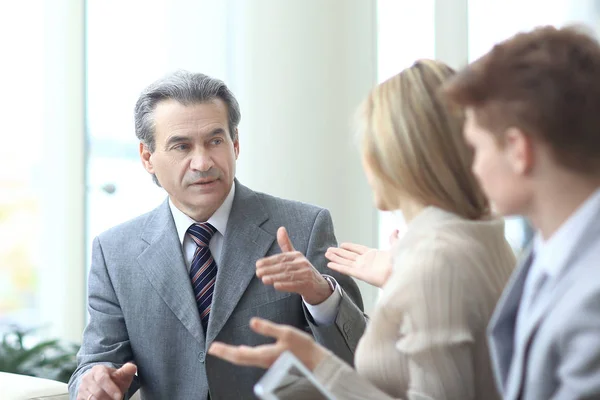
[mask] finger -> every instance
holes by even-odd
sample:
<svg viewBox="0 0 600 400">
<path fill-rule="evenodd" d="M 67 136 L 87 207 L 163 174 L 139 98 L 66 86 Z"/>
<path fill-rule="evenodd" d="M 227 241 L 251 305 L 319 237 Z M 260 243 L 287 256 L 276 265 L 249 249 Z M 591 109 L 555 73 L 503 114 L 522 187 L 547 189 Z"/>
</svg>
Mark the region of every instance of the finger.
<svg viewBox="0 0 600 400">
<path fill-rule="evenodd" d="M 278 343 L 284 343 L 278 347 L 285 347 L 289 350 L 294 350 L 294 343 L 298 343 L 300 339 L 313 341 L 311 336 L 297 328 L 288 325 L 278 324 L 268 320 L 257 317 L 253 317 L 250 321 L 250 326 L 253 331 L 259 334 L 277 339 Z"/>
<path fill-rule="evenodd" d="M 133 378 L 137 371 L 137 367 L 134 363 L 128 362 L 118 369 L 111 374 L 113 378 L 122 379 Z"/>
<path fill-rule="evenodd" d="M 98 391 L 98 387 L 94 381 L 92 384 L 86 384 L 82 381 L 77 394 L 76 400 L 86 400 L 91 397 L 93 400 L 93 391 Z"/>
<path fill-rule="evenodd" d="M 282 252 L 290 252 L 294 251 L 294 248 L 288 235 L 287 231 L 285 227 L 280 227 L 277 232 L 277 239 L 280 249 L 281 247 Z"/>
<path fill-rule="evenodd" d="M 362 275 L 359 269 L 342 264 L 331 262 L 326 265 L 331 269 L 345 275 L 357 278 L 362 280 Z"/>
<path fill-rule="evenodd" d="M 276 265 L 258 268 L 257 267 L 256 273 L 257 277 L 262 278 L 267 276 L 274 275 L 286 272 L 295 269 L 293 265 L 289 263 L 284 263 Z"/>
<path fill-rule="evenodd" d="M 354 264 L 357 257 L 356 253 L 349 252 L 345 250 L 341 249 L 336 249 L 336 251 L 328 252 L 325 254 L 326 258 L 330 261 L 349 266 L 351 266 Z"/>
<path fill-rule="evenodd" d="M 311 271 L 311 273 L 314 269 L 308 260 L 303 256 L 294 260 L 270 266 L 266 266 L 257 268 L 256 273 L 257 277 L 262 278 L 275 275 Z"/>
<path fill-rule="evenodd" d="M 253 365 L 249 363 L 249 358 L 247 352 L 248 347 L 236 346 L 228 345 L 223 343 L 217 342 L 213 342 L 209 348 L 208 353 L 214 356 L 222 359 L 234 364 L 239 365 Z"/>
<path fill-rule="evenodd" d="M 359 256 L 365 253 L 370 248 L 364 247 L 366 251 L 362 251 L 362 247 L 359 252 L 358 249 L 353 246 L 358 246 L 360 245 L 355 245 L 344 243 L 340 246 L 344 247 L 332 248 L 328 249 L 328 252 L 332 252 L 339 255 L 352 260 L 356 259 Z M 350 245 L 351 249 L 346 248 Z"/>
<path fill-rule="evenodd" d="M 222 359 L 234 364 L 242 366 L 254 366 L 263 368 L 267 368 L 272 364 L 272 360 L 277 357 L 277 353 L 278 351 L 273 344 L 254 347 L 242 346 L 233 346 L 218 342 L 213 342 L 209 348 L 208 353 L 214 356 Z"/>
<path fill-rule="evenodd" d="M 362 255 L 363 254 L 372 249 L 369 247 L 357 244 L 351 243 L 341 243 L 340 248 Z"/>
<path fill-rule="evenodd" d="M 261 268 L 267 266 L 275 265 L 287 262 L 292 262 L 298 258 L 304 256 L 299 252 L 294 251 L 292 252 L 288 252 L 277 254 L 272 256 L 266 257 L 259 259 L 256 263 L 256 268 Z"/>
<path fill-rule="evenodd" d="M 91 398 L 95 400 L 105 400 L 110 399 L 119 400 L 122 398 L 122 394 L 117 385 L 109 381 L 112 385 L 102 382 L 93 381 L 89 383 L 84 392 L 85 398 L 87 400 L 92 394 Z"/>
<path fill-rule="evenodd" d="M 278 324 L 262 318 L 257 317 L 253 317 L 250 321 L 250 328 L 255 332 L 259 334 L 277 339 L 282 338 L 287 332 L 290 328 L 286 325 Z"/>
<path fill-rule="evenodd" d="M 111 377 L 123 392 L 127 390 L 130 386 L 137 371 L 137 366 L 130 362 L 125 364 L 120 368 L 115 371 L 111 374 Z"/>
<path fill-rule="evenodd" d="M 299 280 L 298 272 L 294 271 L 285 272 L 274 274 L 266 275 L 262 277 L 262 281 L 264 284 L 271 285 L 276 284 L 274 283 L 293 282 L 300 283 L 300 278 Z"/>
<path fill-rule="evenodd" d="M 111 398 L 112 399 L 121 399 L 123 395 L 123 391 L 113 379 L 112 374 L 117 371 L 107 368 L 102 368 L 95 371 L 93 378 L 88 387 L 88 390 L 93 394 L 95 398 L 99 400 Z"/>
<path fill-rule="evenodd" d="M 389 238 L 389 244 L 392 245 L 399 239 L 399 230 L 397 229 L 395 229 L 391 234 Z"/>
</svg>

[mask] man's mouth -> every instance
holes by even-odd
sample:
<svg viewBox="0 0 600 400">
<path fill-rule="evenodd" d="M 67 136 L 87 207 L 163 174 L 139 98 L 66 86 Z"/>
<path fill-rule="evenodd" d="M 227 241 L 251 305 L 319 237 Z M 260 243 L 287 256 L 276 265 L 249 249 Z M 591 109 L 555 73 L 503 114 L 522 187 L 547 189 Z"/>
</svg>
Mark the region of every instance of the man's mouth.
<svg viewBox="0 0 600 400">
<path fill-rule="evenodd" d="M 212 183 L 217 181 L 217 179 L 201 179 L 199 180 L 194 182 L 193 184 L 196 185 L 208 185 Z"/>
</svg>

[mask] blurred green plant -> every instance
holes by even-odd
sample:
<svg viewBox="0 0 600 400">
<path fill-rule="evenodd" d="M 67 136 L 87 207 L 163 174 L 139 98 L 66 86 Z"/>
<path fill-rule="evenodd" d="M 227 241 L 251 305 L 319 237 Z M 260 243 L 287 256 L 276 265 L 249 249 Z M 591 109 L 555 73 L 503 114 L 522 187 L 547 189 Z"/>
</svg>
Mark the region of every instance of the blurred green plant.
<svg viewBox="0 0 600 400">
<path fill-rule="evenodd" d="M 79 349 L 79 345 L 63 342 L 59 340 L 48 340 L 39 342 L 34 333 L 38 329 L 22 330 L 14 326 L 2 335 L 2 340 L 0 344 L 0 371 L 17 374 L 26 375 L 55 380 L 67 383 L 77 366 L 76 354 Z M 28 347 L 26 343 L 36 343 Z"/>
</svg>

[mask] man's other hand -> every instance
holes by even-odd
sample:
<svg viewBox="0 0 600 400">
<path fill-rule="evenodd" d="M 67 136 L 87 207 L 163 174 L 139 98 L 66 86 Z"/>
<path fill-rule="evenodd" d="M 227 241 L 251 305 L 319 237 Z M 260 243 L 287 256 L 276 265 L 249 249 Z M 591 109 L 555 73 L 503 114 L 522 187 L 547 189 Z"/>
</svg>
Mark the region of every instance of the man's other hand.
<svg viewBox="0 0 600 400">
<path fill-rule="evenodd" d="M 121 400 L 130 386 L 137 371 L 137 367 L 132 363 L 127 363 L 118 369 L 111 368 L 103 365 L 96 365 L 82 377 L 82 379 L 77 396 L 77 400 Z"/>
</svg>

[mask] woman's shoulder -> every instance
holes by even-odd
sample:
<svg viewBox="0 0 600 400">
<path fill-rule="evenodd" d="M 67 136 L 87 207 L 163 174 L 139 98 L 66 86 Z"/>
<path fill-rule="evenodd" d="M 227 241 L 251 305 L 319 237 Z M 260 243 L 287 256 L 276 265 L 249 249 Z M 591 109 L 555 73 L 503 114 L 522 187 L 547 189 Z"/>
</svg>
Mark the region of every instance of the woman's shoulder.
<svg viewBox="0 0 600 400">
<path fill-rule="evenodd" d="M 423 232 L 408 245 L 394 250 L 394 274 L 398 273 L 402 275 L 404 280 L 414 284 L 424 282 L 428 284 L 432 282 L 441 281 L 448 285 L 452 284 L 457 285 L 470 284 L 470 281 L 478 279 L 486 269 L 493 269 L 500 265 L 512 269 L 514 262 L 514 256 L 510 247 L 503 236 L 503 229 L 498 232 L 497 227 L 465 226 L 458 224 L 446 224 Z"/>
</svg>

